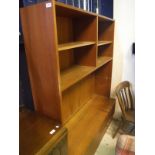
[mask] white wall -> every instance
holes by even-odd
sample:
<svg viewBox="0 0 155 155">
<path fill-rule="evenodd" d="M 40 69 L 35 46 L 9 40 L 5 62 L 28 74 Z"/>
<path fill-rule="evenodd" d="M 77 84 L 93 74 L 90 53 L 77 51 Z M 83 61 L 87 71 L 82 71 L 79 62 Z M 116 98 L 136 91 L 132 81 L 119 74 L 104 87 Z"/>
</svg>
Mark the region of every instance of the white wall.
<svg viewBox="0 0 155 155">
<path fill-rule="evenodd" d="M 132 49 L 131 51 L 132 44 L 135 40 L 134 35 L 134 5 L 135 1 L 133 0 L 114 0 L 114 9 L 115 29 L 114 48 L 113 73 L 112 74 L 112 78 L 111 95 L 112 97 L 114 89 L 117 85 L 119 83 L 122 81 L 127 80 L 131 82 L 134 88 L 135 83 L 134 80 L 135 73 L 134 68 L 135 64 L 134 55 L 132 55 Z M 119 116 L 119 112 L 120 110 L 118 104 L 118 102 L 116 106 L 116 111 L 115 115 L 116 117 Z"/>
</svg>

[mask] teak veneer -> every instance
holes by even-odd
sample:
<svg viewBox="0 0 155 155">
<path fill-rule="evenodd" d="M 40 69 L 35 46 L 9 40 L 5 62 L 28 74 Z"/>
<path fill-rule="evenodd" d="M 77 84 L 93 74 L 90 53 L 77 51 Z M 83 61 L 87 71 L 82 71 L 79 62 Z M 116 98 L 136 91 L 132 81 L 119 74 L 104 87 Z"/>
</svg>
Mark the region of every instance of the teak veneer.
<svg viewBox="0 0 155 155">
<path fill-rule="evenodd" d="M 30 80 L 35 109 L 36 112 L 44 115 L 55 122 L 59 122 L 62 127 L 66 127 L 68 130 L 68 149 L 69 155 L 90 155 L 94 153 L 112 117 L 114 110 L 114 100 L 110 99 L 113 54 L 114 32 L 114 20 L 110 18 L 67 5 L 52 0 L 23 8 L 20 11 L 27 61 Z"/>
</svg>

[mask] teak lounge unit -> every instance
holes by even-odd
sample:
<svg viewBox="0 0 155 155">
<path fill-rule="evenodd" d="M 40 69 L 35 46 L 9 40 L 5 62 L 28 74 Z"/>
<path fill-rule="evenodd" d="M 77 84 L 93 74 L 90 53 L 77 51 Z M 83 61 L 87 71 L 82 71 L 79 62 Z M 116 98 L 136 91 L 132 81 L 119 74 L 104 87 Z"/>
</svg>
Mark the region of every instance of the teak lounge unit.
<svg viewBox="0 0 155 155">
<path fill-rule="evenodd" d="M 33 98 L 36 111 L 46 116 L 59 123 L 62 127 L 66 127 L 68 131 L 68 151 L 69 155 L 89 155 L 94 154 L 99 143 L 113 115 L 115 102 L 110 96 L 112 69 L 114 32 L 114 20 L 104 16 L 89 12 L 52 0 L 23 8 L 20 10 L 26 53 L 29 74 Z"/>
</svg>

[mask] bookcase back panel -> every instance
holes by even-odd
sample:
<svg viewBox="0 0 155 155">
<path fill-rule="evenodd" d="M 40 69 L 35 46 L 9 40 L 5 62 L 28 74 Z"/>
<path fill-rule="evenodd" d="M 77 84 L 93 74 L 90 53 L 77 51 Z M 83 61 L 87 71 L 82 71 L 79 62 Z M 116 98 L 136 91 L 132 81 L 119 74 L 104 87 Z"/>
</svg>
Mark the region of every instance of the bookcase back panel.
<svg viewBox="0 0 155 155">
<path fill-rule="evenodd" d="M 114 22 L 99 22 L 98 25 L 98 40 L 104 40 L 113 41 L 114 37 Z"/>
<path fill-rule="evenodd" d="M 97 19 L 96 17 L 93 17 L 89 18 L 85 18 L 87 19 L 83 18 L 81 19 L 77 18 L 73 20 L 75 21 L 73 22 L 75 30 L 74 31 L 75 40 L 79 40 L 83 41 L 87 40 L 88 41 L 96 41 L 97 39 Z"/>
<path fill-rule="evenodd" d="M 58 15 L 56 19 L 57 23 L 57 28 L 58 42 L 59 44 L 63 43 L 72 42 L 74 40 L 73 35 L 73 23 L 71 18 L 63 17 L 59 17 Z"/>
<path fill-rule="evenodd" d="M 92 74 L 90 75 L 79 82 L 70 88 L 63 92 L 62 97 L 62 119 L 63 124 L 65 122 L 77 111 L 91 98 L 94 93 L 95 89 L 95 76 Z"/>
<path fill-rule="evenodd" d="M 110 97 L 111 82 L 112 66 L 112 61 L 109 62 L 102 67 L 98 69 L 95 73 L 95 93 L 103 96 Z"/>
<path fill-rule="evenodd" d="M 86 19 L 84 18 L 70 18 L 61 16 L 57 16 L 56 19 L 57 23 L 57 27 L 58 43 L 59 44 L 71 42 L 78 41 L 96 41 L 97 39 L 97 18 L 95 17 L 87 17 Z"/>
<path fill-rule="evenodd" d="M 74 54 L 73 50 L 66 50 L 64 51 L 59 53 L 59 59 L 60 69 L 61 71 L 68 68 L 73 65 L 75 64 Z"/>
<path fill-rule="evenodd" d="M 81 48 L 75 49 L 75 58 L 76 64 L 77 64 L 85 66 L 96 66 L 96 56 L 97 58 L 96 49 L 97 48 L 96 45 L 92 45 L 90 46 L 89 46 Z"/>
<path fill-rule="evenodd" d="M 98 49 L 98 56 L 108 56 L 112 57 L 113 55 L 113 44 L 109 44 L 104 46 L 99 46 Z"/>
</svg>

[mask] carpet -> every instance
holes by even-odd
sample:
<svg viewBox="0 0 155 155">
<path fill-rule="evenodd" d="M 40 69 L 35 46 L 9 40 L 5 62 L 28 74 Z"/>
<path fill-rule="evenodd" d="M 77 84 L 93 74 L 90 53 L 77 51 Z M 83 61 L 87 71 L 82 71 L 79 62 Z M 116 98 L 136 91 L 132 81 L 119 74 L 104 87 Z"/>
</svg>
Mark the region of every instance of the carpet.
<svg viewBox="0 0 155 155">
<path fill-rule="evenodd" d="M 121 129 L 118 134 L 114 137 L 116 138 L 112 138 L 113 133 L 115 132 L 118 126 L 119 122 L 120 121 L 114 120 L 112 120 L 104 136 L 101 141 L 99 146 L 98 147 L 96 152 L 95 155 L 115 155 L 115 148 L 117 140 L 119 136 L 122 132 Z M 131 126 L 132 126 L 131 124 L 127 124 L 124 128 L 123 130 L 127 131 L 130 130 Z M 133 134 L 134 136 L 134 132 L 133 130 Z"/>
</svg>

